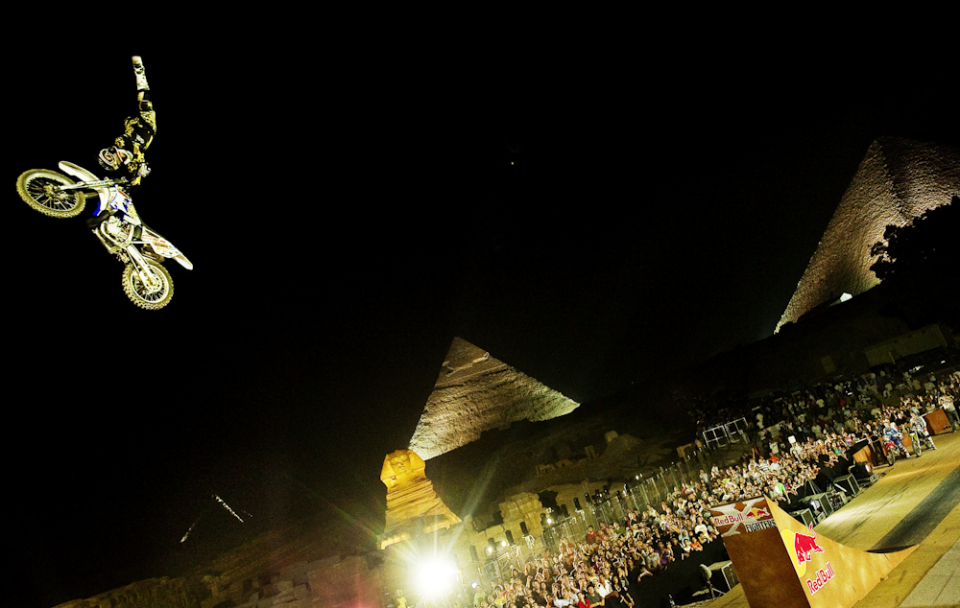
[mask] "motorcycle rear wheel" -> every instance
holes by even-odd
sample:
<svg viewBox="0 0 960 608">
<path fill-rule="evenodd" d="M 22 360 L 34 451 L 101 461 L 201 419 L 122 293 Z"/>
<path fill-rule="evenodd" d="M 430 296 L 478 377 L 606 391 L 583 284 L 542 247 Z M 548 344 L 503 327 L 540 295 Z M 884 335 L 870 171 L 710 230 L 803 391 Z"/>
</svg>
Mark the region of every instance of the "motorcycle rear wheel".
<svg viewBox="0 0 960 608">
<path fill-rule="evenodd" d="M 172 298 L 174 288 L 172 279 L 169 273 L 161 264 L 147 260 L 147 264 L 161 279 L 162 287 L 158 292 L 148 293 L 135 268 L 132 264 L 127 264 L 124 269 L 122 282 L 124 291 L 127 296 L 135 305 L 146 310 L 157 310 L 166 306 Z"/>
<path fill-rule="evenodd" d="M 31 169 L 21 174 L 17 181 L 17 190 L 22 199 L 31 207 L 40 212 L 51 217 L 66 218 L 77 216 L 82 212 L 86 202 L 86 198 L 80 190 L 63 192 L 59 191 L 59 186 L 75 184 L 70 178 L 55 171 L 44 169 Z"/>
</svg>

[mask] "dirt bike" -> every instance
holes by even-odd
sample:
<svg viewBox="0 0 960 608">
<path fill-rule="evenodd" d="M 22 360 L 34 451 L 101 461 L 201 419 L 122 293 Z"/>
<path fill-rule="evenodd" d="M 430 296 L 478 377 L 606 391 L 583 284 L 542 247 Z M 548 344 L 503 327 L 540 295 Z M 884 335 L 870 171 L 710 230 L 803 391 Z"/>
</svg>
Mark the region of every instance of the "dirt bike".
<svg viewBox="0 0 960 608">
<path fill-rule="evenodd" d="M 915 456 L 919 458 L 922 454 L 921 436 L 914 430 L 910 430 L 909 434 L 912 444 L 912 448 Z"/>
<path fill-rule="evenodd" d="M 906 448 L 887 437 L 884 441 L 884 446 L 886 453 L 886 457 L 887 461 L 890 466 L 894 465 L 898 456 L 909 458 L 909 454 L 907 453 Z"/>
<path fill-rule="evenodd" d="M 133 303 L 143 309 L 154 310 L 162 308 L 170 302 L 173 294 L 173 282 L 169 273 L 162 264 L 165 259 L 173 259 L 188 270 L 192 270 L 193 265 L 179 250 L 155 231 L 143 224 L 123 183 L 108 179 L 102 180 L 87 170 L 72 163 L 61 161 L 58 168 L 81 181 L 74 182 L 70 177 L 49 169 L 31 169 L 20 175 L 17 181 L 17 190 L 23 200 L 32 208 L 50 217 L 65 218 L 77 216 L 84 210 L 86 198 L 94 196 L 83 191 L 92 191 L 99 195 L 99 203 L 94 213 L 97 218 L 87 222 L 108 252 L 116 255 L 125 266 L 122 279 L 123 291 Z"/>
<path fill-rule="evenodd" d="M 914 426 L 911 432 L 911 436 L 916 442 L 917 447 L 916 451 L 916 455 L 919 456 L 921 447 L 925 450 L 933 450 L 937 449 L 932 437 L 930 435 L 928 430 L 922 425 Z"/>
</svg>

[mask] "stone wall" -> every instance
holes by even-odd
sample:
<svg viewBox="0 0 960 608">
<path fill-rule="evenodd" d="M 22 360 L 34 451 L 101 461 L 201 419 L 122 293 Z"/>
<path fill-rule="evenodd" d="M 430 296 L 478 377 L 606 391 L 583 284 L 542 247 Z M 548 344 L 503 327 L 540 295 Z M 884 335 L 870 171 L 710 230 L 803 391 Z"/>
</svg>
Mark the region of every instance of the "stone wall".
<svg viewBox="0 0 960 608">
<path fill-rule="evenodd" d="M 960 194 L 960 148 L 893 138 L 880 138 L 870 146 L 854 177 L 842 198 L 777 327 L 778 332 L 784 323 L 795 322 L 803 315 L 818 306 L 837 300 L 845 293 L 855 296 L 877 285 L 879 281 L 869 268 L 875 258 L 869 253 L 873 245 L 882 240 L 885 227 L 889 225 L 903 226 L 930 209 L 949 203 L 952 197 Z"/>
</svg>

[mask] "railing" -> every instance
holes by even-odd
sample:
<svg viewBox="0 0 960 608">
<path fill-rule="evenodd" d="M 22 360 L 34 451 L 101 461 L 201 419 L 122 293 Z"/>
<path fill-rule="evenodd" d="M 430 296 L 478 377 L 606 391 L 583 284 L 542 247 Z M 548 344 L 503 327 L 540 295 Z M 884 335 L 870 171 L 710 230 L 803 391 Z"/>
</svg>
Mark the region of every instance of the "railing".
<svg viewBox="0 0 960 608">
<path fill-rule="evenodd" d="M 747 426 L 746 418 L 742 418 L 706 429 L 702 434 L 707 448 L 722 447 L 734 443 L 748 443 L 746 434 Z"/>
</svg>

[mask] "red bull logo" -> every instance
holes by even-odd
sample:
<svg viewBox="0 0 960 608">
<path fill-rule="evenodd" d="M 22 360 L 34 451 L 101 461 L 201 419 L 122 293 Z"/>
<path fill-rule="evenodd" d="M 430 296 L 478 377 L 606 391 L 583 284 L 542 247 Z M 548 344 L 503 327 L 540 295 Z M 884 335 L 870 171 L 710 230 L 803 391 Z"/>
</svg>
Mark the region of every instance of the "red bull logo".
<svg viewBox="0 0 960 608">
<path fill-rule="evenodd" d="M 824 549 L 817 541 L 817 534 L 811 527 L 809 533 L 803 532 L 795 532 L 791 530 L 781 530 L 783 541 L 788 554 L 791 554 L 793 564 L 799 577 L 803 577 L 807 569 L 807 564 L 813 562 L 813 554 L 818 553 L 825 553 Z"/>
<path fill-rule="evenodd" d="M 760 497 L 717 507 L 711 508 L 712 520 L 723 537 L 728 537 L 777 527 L 771 506 L 767 502 L 766 498 Z"/>
<path fill-rule="evenodd" d="M 816 542 L 817 534 L 811 529 L 812 535 L 796 532 L 794 540 L 794 550 L 796 557 L 796 563 L 799 566 L 811 561 L 811 553 L 823 553 L 824 549 Z"/>
</svg>

